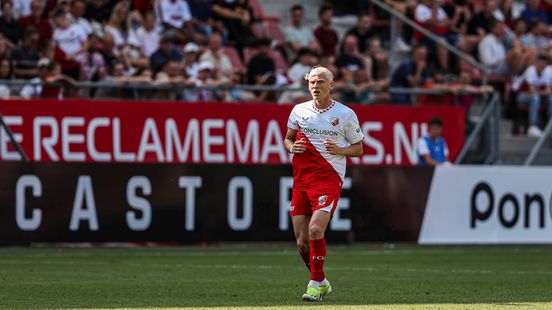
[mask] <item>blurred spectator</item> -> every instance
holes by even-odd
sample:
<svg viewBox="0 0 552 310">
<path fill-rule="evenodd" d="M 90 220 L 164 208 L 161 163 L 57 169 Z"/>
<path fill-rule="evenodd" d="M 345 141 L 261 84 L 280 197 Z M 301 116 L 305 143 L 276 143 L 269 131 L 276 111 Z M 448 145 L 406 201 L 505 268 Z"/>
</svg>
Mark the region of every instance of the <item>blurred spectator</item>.
<svg viewBox="0 0 552 310">
<path fill-rule="evenodd" d="M 105 24 L 104 31 L 109 33 L 113 36 L 116 49 L 121 49 L 125 47 L 128 42 L 127 42 L 129 26 L 127 23 L 127 19 L 129 14 L 129 9 L 130 5 L 129 1 L 124 0 L 117 3 L 113 10 L 107 23 Z"/>
<path fill-rule="evenodd" d="M 249 0 L 236 0 L 232 1 L 218 0 L 214 2 L 212 9 L 213 17 L 220 25 L 221 21 L 228 35 L 226 40 L 234 42 L 241 54 L 244 47 L 252 45 L 256 40 L 252 27 L 254 20 L 253 12 L 247 1 Z M 219 24 L 219 31 L 221 27 Z"/>
<path fill-rule="evenodd" d="M 357 22 L 355 26 L 347 31 L 345 36 L 353 35 L 357 41 L 357 46 L 358 52 L 363 53 L 366 51 L 367 43 L 369 39 L 377 36 L 377 34 L 372 28 L 372 19 L 368 12 L 361 12 L 357 17 Z"/>
<path fill-rule="evenodd" d="M 356 36 L 349 34 L 344 37 L 344 39 L 341 53 L 336 57 L 335 62 L 335 66 L 337 67 L 338 71 L 337 79 L 344 79 L 348 81 L 353 80 L 355 75 L 365 70 L 365 64 L 358 51 L 358 42 Z"/>
<path fill-rule="evenodd" d="M 21 38 L 23 33 L 23 29 L 19 22 L 18 22 L 13 14 L 13 6 L 11 1 L 3 1 L 1 4 L 2 15 L 0 18 L 0 33 L 6 38 L 6 42 L 11 49 L 18 44 Z"/>
<path fill-rule="evenodd" d="M 301 82 L 301 80 L 304 80 L 304 76 L 311 70 L 313 66 L 317 64 L 317 60 L 316 56 L 312 51 L 307 48 L 301 48 L 298 53 L 297 60 L 290 68 L 287 73 L 288 78 L 294 83 Z"/>
<path fill-rule="evenodd" d="M 427 56 L 428 52 L 426 47 L 422 45 L 418 45 L 413 49 L 412 58 L 405 61 L 394 71 L 391 78 L 390 87 L 402 88 L 419 87 L 423 86 L 429 78 L 433 76 L 434 69 L 427 64 Z M 391 93 L 391 104 L 404 104 L 409 105 L 413 103 L 409 94 L 405 94 Z"/>
<path fill-rule="evenodd" d="M 228 56 L 224 53 L 222 45 L 222 35 L 217 32 L 214 32 L 209 39 L 209 44 L 207 48 L 200 56 L 199 61 L 200 63 L 209 62 L 213 67 L 213 78 L 218 79 L 224 78 L 229 79 L 232 74 L 234 70 L 233 66 Z"/>
<path fill-rule="evenodd" d="M 484 9 L 480 12 L 474 15 L 468 24 L 468 35 L 477 35 L 481 39 L 487 34 L 491 32 L 491 28 L 490 25 L 492 20 L 497 20 L 503 22 L 505 21 L 505 17 L 498 7 L 497 0 L 486 0 L 484 3 Z"/>
<path fill-rule="evenodd" d="M 44 17 L 43 10 L 44 12 L 44 6 L 41 0 L 33 0 L 31 3 L 31 15 L 24 17 L 20 19 L 21 26 L 25 29 L 32 27 L 38 30 L 39 36 L 39 51 L 45 53 L 50 46 L 53 32 L 51 25 L 48 18 Z"/>
<path fill-rule="evenodd" d="M 194 29 L 199 32 L 205 36 L 205 38 L 209 38 L 213 30 L 211 25 L 212 11 L 212 4 L 210 0 L 188 0 L 188 2 L 193 20 L 194 25 Z"/>
<path fill-rule="evenodd" d="M 102 38 L 99 52 L 101 53 L 105 61 L 106 70 L 109 75 L 113 74 L 115 64 L 119 62 L 118 50 L 116 50 L 114 41 L 113 36 L 109 33 L 104 33 Z"/>
<path fill-rule="evenodd" d="M 13 79 L 13 72 L 14 70 L 12 61 L 7 57 L 0 57 L 0 81 L 3 80 L 9 80 Z M 7 99 L 11 97 L 11 89 L 9 85 L 1 84 L 0 85 L 0 99 Z"/>
<path fill-rule="evenodd" d="M 286 90 L 279 96 L 278 100 L 278 104 L 296 104 L 311 100 L 312 97 L 308 90 L 308 81 L 303 77 L 293 83 L 290 87 L 297 88 L 292 90 Z"/>
<path fill-rule="evenodd" d="M 539 19 L 543 21 L 548 25 L 550 24 L 548 16 L 546 12 L 540 8 L 540 0 L 527 0 L 526 7 L 524 11 L 522 12 L 521 17 L 525 19 L 525 20 L 528 24 L 530 23 L 535 19 Z"/>
<path fill-rule="evenodd" d="M 96 23 L 101 25 L 108 20 L 111 14 L 112 6 L 110 5 L 110 1 L 106 0 L 89 0 L 86 7 L 85 18 L 92 23 Z"/>
<path fill-rule="evenodd" d="M 459 39 L 458 35 L 451 34 L 449 31 L 450 25 L 450 20 L 438 0 L 424 0 L 416 6 L 415 13 L 415 21 L 423 26 L 435 34 L 445 39 L 449 43 L 453 45 L 457 44 Z M 449 54 L 446 48 L 436 43 L 420 33 L 416 34 L 421 43 L 427 45 L 431 52 L 436 51 L 438 63 L 441 69 L 448 70 L 449 68 Z"/>
<path fill-rule="evenodd" d="M 59 64 L 50 62 L 49 58 L 41 58 L 38 63 L 38 76 L 30 80 L 28 84 L 23 87 L 20 93 L 21 97 L 26 99 L 37 98 L 51 98 L 62 99 L 65 97 L 71 97 L 64 95 L 64 91 L 71 92 L 71 89 L 76 89 L 76 84 L 75 80 L 61 73 L 61 67 Z M 62 85 L 49 85 L 46 83 L 59 83 Z"/>
<path fill-rule="evenodd" d="M 275 64 L 272 58 L 269 53 L 271 41 L 264 38 L 257 43 L 258 49 L 257 53 L 250 59 L 247 65 L 247 84 L 262 84 L 267 74 L 275 74 Z"/>
<path fill-rule="evenodd" d="M 179 62 L 181 59 L 181 55 L 177 49 L 173 45 L 173 37 L 168 34 L 164 34 L 160 40 L 159 47 L 150 57 L 150 67 L 155 74 L 157 74 L 167 62 L 172 61 Z"/>
<path fill-rule="evenodd" d="M 515 74 L 526 66 L 528 55 L 522 55 L 520 50 L 514 49 L 507 53 L 503 41 L 505 35 L 504 24 L 497 20 L 491 20 L 490 26 L 491 32 L 485 36 L 478 46 L 480 60 L 486 68 L 487 72 L 491 75 L 505 77 L 509 76 L 511 73 Z"/>
<path fill-rule="evenodd" d="M 389 83 L 389 60 L 387 55 L 382 51 L 381 46 L 381 40 L 377 37 L 373 37 L 368 41 L 368 45 L 366 53 L 366 57 L 367 71 L 369 74 L 370 79 L 375 81 L 379 83 L 378 87 L 387 87 Z"/>
<path fill-rule="evenodd" d="M 15 70 L 14 75 L 18 78 L 28 79 L 37 76 L 37 64 L 40 58 L 40 55 L 38 51 L 39 35 L 38 31 L 33 27 L 28 27 L 25 31 L 22 43 L 17 47 L 11 50 L 11 57 L 15 64 Z"/>
<path fill-rule="evenodd" d="M 445 3 L 442 7 L 446 13 L 450 21 L 449 30 L 450 35 L 453 39 L 453 43 L 456 37 L 456 44 L 459 48 L 468 53 L 472 53 L 474 46 L 479 42 L 480 38 L 476 35 L 467 35 L 468 23 L 473 15 L 466 0 L 445 0 Z"/>
<path fill-rule="evenodd" d="M 17 19 L 28 16 L 31 14 L 31 0 L 11 0 L 13 7 L 13 16 Z"/>
<path fill-rule="evenodd" d="M 56 29 L 54 30 L 53 39 L 56 49 L 55 60 L 61 64 L 63 74 L 67 75 L 76 80 L 78 80 L 80 75 L 80 61 L 82 58 L 82 53 L 87 50 L 86 41 L 87 43 L 87 36 L 79 26 L 75 24 L 70 24 L 66 14 L 63 11 L 59 10 L 54 14 Z"/>
<path fill-rule="evenodd" d="M 215 80 L 212 78 L 214 69 L 213 65 L 209 62 L 200 62 L 198 69 L 198 73 L 196 77 L 191 77 L 188 81 L 191 85 L 196 86 L 213 86 L 217 84 Z M 209 89 L 184 89 L 183 99 L 186 101 L 193 102 L 209 102 L 216 101 L 218 97 L 216 96 L 214 91 Z"/>
<path fill-rule="evenodd" d="M 186 77 L 188 78 L 197 76 L 199 66 L 198 57 L 200 50 L 199 46 L 195 42 L 190 42 L 185 45 L 183 51 L 184 55 L 183 56 L 182 63 Z"/>
<path fill-rule="evenodd" d="M 443 128 L 443 121 L 439 118 L 432 118 L 429 123 L 429 135 L 423 136 L 418 140 L 417 151 L 419 159 L 417 163 L 421 166 L 431 166 L 450 165 L 449 158 L 449 152 L 447 144 L 443 137 L 441 136 Z"/>
<path fill-rule="evenodd" d="M 88 42 L 88 49 L 83 55 L 81 65 L 81 80 L 88 81 L 100 81 L 104 79 L 106 74 L 106 67 L 105 60 L 103 56 L 100 52 L 100 39 L 94 34 L 90 34 Z"/>
<path fill-rule="evenodd" d="M 86 35 L 90 35 L 93 30 L 91 25 L 89 21 L 83 17 L 85 13 L 86 7 L 86 2 L 83 0 L 72 0 L 70 7 L 70 16 L 69 16 L 71 24 L 77 24 L 82 30 Z"/>
<path fill-rule="evenodd" d="M 520 39 L 521 43 L 525 46 L 530 47 L 534 47 L 540 49 L 544 49 L 550 47 L 550 39 L 546 36 L 549 32 L 546 25 L 542 20 L 538 19 L 534 19 L 530 25 L 529 32 L 524 35 Z"/>
<path fill-rule="evenodd" d="M 305 47 L 319 53 L 319 46 L 313 34 L 312 30 L 303 24 L 304 16 L 304 8 L 300 5 L 295 5 L 290 9 L 291 17 L 290 24 L 284 28 L 284 37 L 286 44 L 288 55 L 288 59 L 293 59 L 296 55 L 300 48 Z"/>
<path fill-rule="evenodd" d="M 184 27 L 185 23 L 192 19 L 190 8 L 187 2 L 183 0 L 158 0 L 156 7 L 157 20 L 165 29 L 169 29 L 173 28 L 180 29 Z"/>
<path fill-rule="evenodd" d="M 323 56 L 327 55 L 336 56 L 336 48 L 339 42 L 339 38 L 337 33 L 332 27 L 331 23 L 332 21 L 333 11 L 331 7 L 323 4 L 319 10 L 319 16 L 320 24 L 314 31 L 314 35 L 316 39 L 320 44 L 321 50 Z"/>
<path fill-rule="evenodd" d="M 549 120 L 552 116 L 552 89 L 551 85 L 552 77 L 552 66 L 549 66 L 549 60 L 548 55 L 540 54 L 537 59 L 536 63 L 528 67 L 521 76 L 515 77 L 512 87 L 514 91 L 518 92 L 517 97 L 517 103 L 520 108 L 528 109 L 529 113 L 529 127 L 527 132 L 528 136 L 539 137 L 543 134 L 539 126 L 539 118 L 538 116 L 543 98 Z"/>
<path fill-rule="evenodd" d="M 141 52 L 143 56 L 149 57 L 158 49 L 159 45 L 160 36 L 159 35 L 159 30 L 156 24 L 155 17 L 152 12 L 148 12 L 145 16 L 143 25 L 136 30 L 137 31 L 132 32 L 133 40 L 135 40 L 139 47 Z"/>
</svg>

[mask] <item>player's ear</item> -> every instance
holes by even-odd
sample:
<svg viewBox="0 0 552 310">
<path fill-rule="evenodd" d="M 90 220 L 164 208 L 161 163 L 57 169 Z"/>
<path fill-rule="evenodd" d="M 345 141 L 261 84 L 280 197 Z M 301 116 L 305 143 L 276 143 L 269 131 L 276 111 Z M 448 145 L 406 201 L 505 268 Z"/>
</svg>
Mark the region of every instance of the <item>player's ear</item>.
<svg viewBox="0 0 552 310">
<path fill-rule="evenodd" d="M 335 86 L 335 82 L 333 79 L 330 83 L 330 88 L 333 88 Z"/>
</svg>

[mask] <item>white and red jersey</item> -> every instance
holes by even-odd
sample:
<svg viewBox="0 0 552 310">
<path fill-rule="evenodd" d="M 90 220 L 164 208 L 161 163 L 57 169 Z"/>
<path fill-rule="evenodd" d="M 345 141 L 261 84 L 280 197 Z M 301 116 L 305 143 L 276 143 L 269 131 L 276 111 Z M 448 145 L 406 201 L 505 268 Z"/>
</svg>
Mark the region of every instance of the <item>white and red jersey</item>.
<svg viewBox="0 0 552 310">
<path fill-rule="evenodd" d="M 288 120 L 288 128 L 298 131 L 296 141 L 304 138 L 306 142 L 306 152 L 294 155 L 292 162 L 294 178 L 294 188 L 301 190 L 341 186 L 345 176 L 346 164 L 346 155 L 333 155 L 326 151 L 323 142 L 330 139 L 339 147 L 346 147 L 362 141 L 364 137 L 357 117 L 353 110 L 338 102 L 332 100 L 331 106 L 322 110 L 316 108 L 312 100 L 307 102 L 296 105 L 293 109 Z"/>
</svg>

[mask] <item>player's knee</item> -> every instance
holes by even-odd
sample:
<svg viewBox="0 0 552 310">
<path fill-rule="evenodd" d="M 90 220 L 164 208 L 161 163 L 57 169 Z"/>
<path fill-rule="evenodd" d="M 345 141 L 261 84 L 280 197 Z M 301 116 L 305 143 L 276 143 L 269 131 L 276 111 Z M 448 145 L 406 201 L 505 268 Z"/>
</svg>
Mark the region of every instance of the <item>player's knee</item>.
<svg viewBox="0 0 552 310">
<path fill-rule="evenodd" d="M 315 224 L 311 224 L 309 227 L 309 235 L 311 240 L 314 240 L 323 238 L 324 234 L 324 229 L 319 225 Z"/>
</svg>

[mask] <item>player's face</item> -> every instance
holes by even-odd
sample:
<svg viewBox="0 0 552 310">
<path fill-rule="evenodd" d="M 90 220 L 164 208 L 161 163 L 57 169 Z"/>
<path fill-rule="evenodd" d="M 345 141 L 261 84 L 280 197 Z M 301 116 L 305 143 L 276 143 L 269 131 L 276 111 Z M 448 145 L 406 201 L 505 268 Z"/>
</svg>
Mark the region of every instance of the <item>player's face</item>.
<svg viewBox="0 0 552 310">
<path fill-rule="evenodd" d="M 331 88 L 333 87 L 334 83 L 327 78 L 325 73 L 321 72 L 317 72 L 310 75 L 309 78 L 309 90 L 314 100 L 323 100 L 330 96 Z"/>
</svg>

